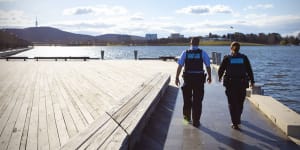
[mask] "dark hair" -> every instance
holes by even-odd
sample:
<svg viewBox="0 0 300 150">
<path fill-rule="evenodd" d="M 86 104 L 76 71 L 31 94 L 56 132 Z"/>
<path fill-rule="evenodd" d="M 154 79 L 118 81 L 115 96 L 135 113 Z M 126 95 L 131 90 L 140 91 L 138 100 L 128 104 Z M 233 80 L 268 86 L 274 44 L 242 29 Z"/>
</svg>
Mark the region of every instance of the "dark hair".
<svg viewBox="0 0 300 150">
<path fill-rule="evenodd" d="M 191 45 L 193 45 L 198 46 L 200 41 L 200 38 L 198 37 L 192 37 L 191 40 Z"/>
<path fill-rule="evenodd" d="M 232 42 L 230 47 L 236 46 L 235 47 L 237 48 L 234 50 L 238 52 L 240 49 L 240 44 L 239 43 L 234 41 L 235 42 Z"/>
</svg>

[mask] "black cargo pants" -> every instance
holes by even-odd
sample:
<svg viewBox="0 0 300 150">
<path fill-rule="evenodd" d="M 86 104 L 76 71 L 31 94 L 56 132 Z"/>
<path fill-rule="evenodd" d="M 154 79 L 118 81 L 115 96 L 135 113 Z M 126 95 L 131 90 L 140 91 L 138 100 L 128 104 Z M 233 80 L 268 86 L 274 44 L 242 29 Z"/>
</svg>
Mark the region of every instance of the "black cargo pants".
<svg viewBox="0 0 300 150">
<path fill-rule="evenodd" d="M 243 111 L 243 106 L 246 94 L 246 90 L 245 86 L 244 86 L 240 83 L 234 84 L 234 83 L 229 86 L 226 86 L 226 91 L 225 91 L 228 101 L 228 105 L 230 113 L 232 123 L 237 125 L 241 123 L 241 115 Z"/>
<path fill-rule="evenodd" d="M 191 118 L 191 111 L 192 113 L 192 117 L 193 121 L 199 121 L 201 116 L 202 108 L 202 102 L 204 94 L 204 90 L 205 76 L 204 74 L 199 74 L 201 75 L 194 76 L 190 76 L 184 75 L 184 83 L 182 87 L 183 97 L 184 101 L 183 110 L 183 115 L 190 120 Z"/>
</svg>

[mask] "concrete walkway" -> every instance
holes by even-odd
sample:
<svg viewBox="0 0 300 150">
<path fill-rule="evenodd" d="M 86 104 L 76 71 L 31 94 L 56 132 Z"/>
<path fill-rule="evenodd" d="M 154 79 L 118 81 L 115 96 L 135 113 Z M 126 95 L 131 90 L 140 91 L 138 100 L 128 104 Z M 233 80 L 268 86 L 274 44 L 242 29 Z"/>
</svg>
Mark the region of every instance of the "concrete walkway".
<svg viewBox="0 0 300 150">
<path fill-rule="evenodd" d="M 203 102 L 203 107 L 201 119 L 201 125 L 198 129 L 189 124 L 183 123 L 182 110 L 183 101 L 181 89 L 176 91 L 174 86 L 170 86 L 167 92 L 168 95 L 162 100 L 157 109 L 157 113 L 153 115 L 153 116 L 145 130 L 143 138 L 136 148 L 177 150 L 191 150 L 206 149 L 210 150 L 219 149 L 265 149 L 269 150 L 280 149 L 286 149 L 291 150 L 300 148 L 285 136 L 283 132 L 279 129 L 260 112 L 249 101 L 245 101 L 244 107 L 244 111 L 242 115 L 242 125 L 241 130 L 235 130 L 230 127 L 231 122 L 226 98 L 222 84 L 217 82 L 216 74 L 213 74 L 213 83 L 209 85 L 205 84 L 205 94 Z M 171 113 L 173 113 L 171 118 L 168 118 Z M 173 96 L 175 92 L 178 96 Z"/>
</svg>

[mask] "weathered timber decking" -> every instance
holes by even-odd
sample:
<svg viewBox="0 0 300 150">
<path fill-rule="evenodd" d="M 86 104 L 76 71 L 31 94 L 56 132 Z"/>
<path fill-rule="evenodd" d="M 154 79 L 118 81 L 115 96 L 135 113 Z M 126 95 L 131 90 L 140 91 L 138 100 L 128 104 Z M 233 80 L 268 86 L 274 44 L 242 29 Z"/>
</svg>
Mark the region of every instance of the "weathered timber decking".
<svg viewBox="0 0 300 150">
<path fill-rule="evenodd" d="M 85 130 L 73 138 L 64 145 L 63 144 L 62 150 L 79 149 L 104 149 L 102 150 L 111 149 L 131 149 L 140 138 L 141 134 L 144 127 L 160 99 L 163 95 L 169 84 L 170 79 L 170 75 L 166 74 L 158 73 L 150 79 L 144 82 L 139 86 L 131 93 L 123 99 L 121 100 L 119 105 L 117 105 L 112 109 L 108 111 L 102 116 L 97 119 Z"/>
<path fill-rule="evenodd" d="M 158 72 L 162 72 L 175 74 L 176 66 L 176 62 L 148 61 L 135 61 L 131 60 L 113 61 L 108 60 L 104 61 L 60 61 L 56 62 L 52 61 L 37 61 L 32 60 L 26 61 L 10 61 L 0 60 L 0 67 L 0 146 L 0 150 L 11 149 L 38 149 L 42 150 L 53 149 L 58 149 L 68 141 L 69 139 L 85 129 L 100 116 L 110 109 L 134 89 L 148 78 Z"/>
<path fill-rule="evenodd" d="M 133 90 L 147 79 L 159 72 L 172 74 L 171 81 L 165 95 L 144 131 L 142 141 L 138 143 L 136 149 L 242 149 L 299 149 L 296 145 L 289 140 L 284 133 L 271 122 L 250 103 L 246 100 L 241 132 L 230 128 L 230 119 L 223 87 L 217 80 L 215 74 L 211 85 L 206 85 L 200 129 L 190 125 L 182 123 L 182 93 L 174 84 L 174 77 L 177 66 L 174 61 L 165 62 L 161 61 L 108 60 L 70 61 L 38 61 L 32 60 L 24 61 L 20 60 L 12 61 L 0 60 L 0 150 L 23 149 L 58 149 L 80 134 L 91 127 L 94 122 L 119 103 L 121 99 L 130 94 Z M 99 148 L 98 143 L 90 143 Z M 116 125 L 114 121 L 107 125 Z M 107 145 L 111 148 L 115 145 Z M 99 137 L 96 141 L 101 140 Z"/>
</svg>

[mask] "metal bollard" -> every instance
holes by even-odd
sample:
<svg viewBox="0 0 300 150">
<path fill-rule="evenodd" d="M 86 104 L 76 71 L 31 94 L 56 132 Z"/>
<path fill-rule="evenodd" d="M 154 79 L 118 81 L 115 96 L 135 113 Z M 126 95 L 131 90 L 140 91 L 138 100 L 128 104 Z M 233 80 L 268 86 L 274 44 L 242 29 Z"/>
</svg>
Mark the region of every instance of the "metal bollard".
<svg viewBox="0 0 300 150">
<path fill-rule="evenodd" d="M 216 53 L 216 60 L 215 60 L 217 65 L 220 65 L 221 63 L 221 53 Z"/>
<path fill-rule="evenodd" d="M 134 50 L 134 59 L 137 60 L 138 51 L 136 50 Z"/>
<path fill-rule="evenodd" d="M 252 87 L 252 94 L 264 95 L 264 90 L 262 89 L 263 85 L 264 84 L 259 83 L 255 83 L 255 85 L 256 86 Z"/>
<path fill-rule="evenodd" d="M 215 60 L 216 56 L 216 52 L 212 52 L 212 64 L 216 64 L 216 58 Z"/>
<path fill-rule="evenodd" d="M 101 58 L 103 61 L 104 57 L 104 50 L 101 50 Z"/>
</svg>

